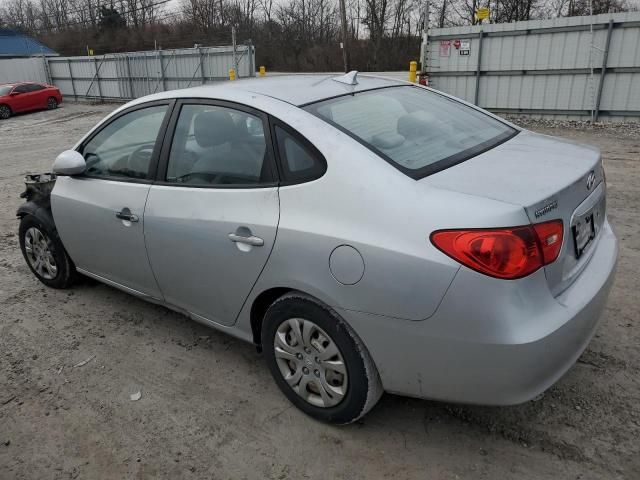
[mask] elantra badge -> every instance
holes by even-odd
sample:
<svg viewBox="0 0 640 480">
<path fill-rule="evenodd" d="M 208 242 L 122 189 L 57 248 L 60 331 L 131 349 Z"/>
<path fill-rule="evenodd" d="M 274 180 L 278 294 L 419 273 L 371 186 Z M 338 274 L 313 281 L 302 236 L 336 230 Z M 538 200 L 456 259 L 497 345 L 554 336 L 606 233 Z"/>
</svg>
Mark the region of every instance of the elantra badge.
<svg viewBox="0 0 640 480">
<path fill-rule="evenodd" d="M 558 205 L 557 200 L 552 200 L 552 201 L 542 207 L 534 212 L 535 217 L 538 218 L 545 215 L 551 211 L 557 209 Z"/>
</svg>

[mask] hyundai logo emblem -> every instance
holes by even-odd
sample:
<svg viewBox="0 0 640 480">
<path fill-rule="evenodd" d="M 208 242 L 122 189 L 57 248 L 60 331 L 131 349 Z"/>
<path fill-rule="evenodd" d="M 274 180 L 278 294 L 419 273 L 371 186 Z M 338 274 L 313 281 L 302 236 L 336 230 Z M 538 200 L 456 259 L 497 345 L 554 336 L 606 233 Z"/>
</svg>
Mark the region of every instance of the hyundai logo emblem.
<svg viewBox="0 0 640 480">
<path fill-rule="evenodd" d="M 589 190 L 594 186 L 596 179 L 596 177 L 594 171 L 591 171 L 587 177 L 586 182 L 587 189 Z"/>
</svg>

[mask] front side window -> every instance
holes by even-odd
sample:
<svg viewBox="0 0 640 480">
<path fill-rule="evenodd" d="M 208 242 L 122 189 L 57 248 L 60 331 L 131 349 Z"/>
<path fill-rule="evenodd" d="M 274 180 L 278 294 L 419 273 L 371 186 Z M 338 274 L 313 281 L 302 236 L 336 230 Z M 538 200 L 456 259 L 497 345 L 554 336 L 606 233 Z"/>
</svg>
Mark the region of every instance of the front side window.
<svg viewBox="0 0 640 480">
<path fill-rule="evenodd" d="M 167 167 L 166 181 L 171 183 L 202 186 L 246 185 L 251 186 L 272 182 L 273 176 L 270 166 L 264 127 L 262 119 L 254 115 L 242 111 L 215 105 L 195 105 L 185 104 L 181 109 L 176 125 Z"/>
<path fill-rule="evenodd" d="M 15 87 L 14 91 L 20 93 L 25 93 L 29 91 L 28 89 L 28 85 L 20 85 L 16 87 Z"/>
<path fill-rule="evenodd" d="M 412 178 L 420 178 L 461 162 L 504 141 L 518 132 L 514 129 L 498 120 L 448 97 L 417 87 L 404 86 L 373 90 L 332 99 L 309 105 L 305 108 L 358 140 Z"/>
<path fill-rule="evenodd" d="M 168 107 L 166 104 L 139 109 L 128 113 L 111 122 L 94 136 L 83 146 L 82 153 L 87 164 L 86 174 L 90 176 L 105 177 L 122 177 L 134 179 L 149 179 L 151 163 L 156 140 Z"/>
</svg>

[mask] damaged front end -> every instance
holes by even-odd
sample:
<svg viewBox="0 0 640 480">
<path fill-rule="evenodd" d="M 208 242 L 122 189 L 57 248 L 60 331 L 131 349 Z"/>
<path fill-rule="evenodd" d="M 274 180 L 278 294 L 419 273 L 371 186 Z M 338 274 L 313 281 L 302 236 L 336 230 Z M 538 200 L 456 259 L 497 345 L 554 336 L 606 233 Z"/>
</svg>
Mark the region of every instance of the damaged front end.
<svg viewBox="0 0 640 480">
<path fill-rule="evenodd" d="M 42 206 L 46 206 L 50 208 L 50 195 L 56 180 L 56 175 L 52 173 L 43 173 L 41 174 L 29 174 L 25 176 L 25 182 L 26 190 L 19 196 L 22 198 L 26 198 L 28 202 L 34 202 Z"/>
<path fill-rule="evenodd" d="M 26 202 L 20 205 L 15 215 L 20 219 L 27 215 L 33 215 L 53 228 L 54 224 L 51 209 L 50 195 L 56 180 L 56 175 L 52 173 L 43 173 L 41 174 L 29 174 L 25 176 L 25 191 L 21 193 L 20 197 L 26 199 Z"/>
</svg>

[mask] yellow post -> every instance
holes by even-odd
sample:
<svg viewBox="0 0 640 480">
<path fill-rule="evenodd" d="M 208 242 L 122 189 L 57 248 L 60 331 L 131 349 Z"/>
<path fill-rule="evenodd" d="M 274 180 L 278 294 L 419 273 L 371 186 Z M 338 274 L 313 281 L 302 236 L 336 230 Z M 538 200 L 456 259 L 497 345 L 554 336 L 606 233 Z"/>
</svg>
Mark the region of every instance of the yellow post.
<svg viewBox="0 0 640 480">
<path fill-rule="evenodd" d="M 232 67 L 230 70 L 229 68 L 229 80 L 235 80 L 235 71 Z"/>
<path fill-rule="evenodd" d="M 261 77 L 266 75 L 266 70 L 265 66 L 260 66 L 259 69 L 259 76 L 261 76 Z"/>
<path fill-rule="evenodd" d="M 411 83 L 416 83 L 417 73 L 417 62 L 415 61 L 411 61 L 410 64 L 408 79 Z"/>
</svg>

